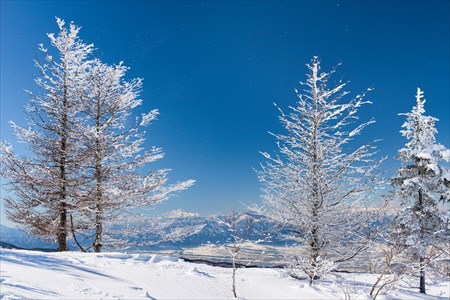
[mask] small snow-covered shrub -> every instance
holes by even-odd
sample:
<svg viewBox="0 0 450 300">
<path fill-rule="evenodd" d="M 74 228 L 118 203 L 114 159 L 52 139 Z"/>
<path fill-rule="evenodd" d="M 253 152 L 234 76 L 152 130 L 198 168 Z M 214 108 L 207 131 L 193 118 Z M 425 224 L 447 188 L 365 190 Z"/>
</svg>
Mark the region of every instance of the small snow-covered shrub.
<svg viewBox="0 0 450 300">
<path fill-rule="evenodd" d="M 288 265 L 288 269 L 291 276 L 298 279 L 308 279 L 310 286 L 314 280 L 323 278 L 326 274 L 333 270 L 337 265 L 332 261 L 321 257 L 317 257 L 313 263 L 310 258 L 308 258 L 295 254 L 290 257 L 290 264 Z"/>
</svg>

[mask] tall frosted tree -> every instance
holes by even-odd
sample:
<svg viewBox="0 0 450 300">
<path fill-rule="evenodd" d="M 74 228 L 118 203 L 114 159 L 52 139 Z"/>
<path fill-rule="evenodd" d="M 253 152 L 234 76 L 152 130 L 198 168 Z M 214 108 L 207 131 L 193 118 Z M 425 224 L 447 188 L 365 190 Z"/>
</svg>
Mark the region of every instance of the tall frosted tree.
<svg viewBox="0 0 450 300">
<path fill-rule="evenodd" d="M 128 68 L 122 64 L 111 66 L 105 64 L 98 60 L 93 60 L 87 73 L 85 89 L 81 98 L 81 109 L 83 113 L 83 121 L 80 127 L 85 135 L 81 141 L 86 152 L 86 162 L 88 183 L 84 188 L 85 192 L 77 206 L 81 208 L 81 214 L 89 218 L 88 224 L 94 224 L 95 237 L 93 244 L 94 252 L 100 252 L 103 244 L 104 223 L 116 220 L 125 213 L 137 208 L 147 207 L 163 201 L 168 198 L 171 193 L 186 189 L 195 182 L 190 180 L 170 185 L 167 182 L 168 169 L 162 169 L 149 172 L 146 165 L 163 157 L 162 149 L 154 147 L 145 151 L 146 133 L 144 128 L 156 119 L 159 112 L 155 109 L 136 118 L 134 114 L 142 104 L 139 94 L 142 88 L 142 80 L 139 78 L 128 81 L 124 79 Z M 126 216 L 129 222 L 133 214 Z"/>
<path fill-rule="evenodd" d="M 395 193 L 403 199 L 403 209 L 396 215 L 395 222 L 394 236 L 396 240 L 403 239 L 408 247 L 406 251 L 419 271 L 420 277 L 420 292 L 425 294 L 425 270 L 432 262 L 437 253 L 442 253 L 441 245 L 448 244 L 449 240 L 445 233 L 445 217 L 439 210 L 439 201 L 450 201 L 448 183 L 450 179 L 450 173 L 448 167 L 441 163 L 450 161 L 450 150 L 436 142 L 435 135 L 437 131 L 435 127 L 436 118 L 425 115 L 423 91 L 418 88 L 416 95 L 416 103 L 411 112 L 403 114 L 407 119 L 403 126 L 402 134 L 408 141 L 398 153 L 398 158 L 402 163 L 391 183 L 395 190 Z"/>
<path fill-rule="evenodd" d="M 360 107 L 371 102 L 364 100 L 365 93 L 344 102 L 348 92 L 344 90 L 346 83 L 338 82 L 336 86 L 329 88 L 329 81 L 334 72 L 321 72 L 319 59 L 315 56 L 307 66 L 309 71 L 302 93 L 296 90 L 298 100 L 295 106 L 289 107 L 290 113 L 286 114 L 280 109 L 280 121 L 286 130 L 286 134 L 272 134 L 277 141 L 278 151 L 273 155 L 262 152 L 267 161 L 258 173 L 262 187 L 264 203 L 268 214 L 275 219 L 285 224 L 300 240 L 307 250 L 305 254 L 293 254 L 291 262 L 292 270 L 306 275 L 309 279 L 310 284 L 339 263 L 353 258 L 367 247 L 371 231 L 371 214 L 365 205 L 368 193 L 373 192 L 377 185 L 377 177 L 375 171 L 380 162 L 374 158 L 375 148 L 367 143 L 358 147 L 354 140 L 366 126 L 374 122 L 373 120 L 357 124 L 357 112 Z"/>
<path fill-rule="evenodd" d="M 29 92 L 31 99 L 26 108 L 28 119 L 28 127 L 22 127 L 11 122 L 13 129 L 18 140 L 28 145 L 28 149 L 31 155 L 27 157 L 15 155 L 10 144 L 2 143 L 0 149 L 0 155 L 2 166 L 1 175 L 8 180 L 6 184 L 8 189 L 12 192 L 9 196 L 4 197 L 8 218 L 28 229 L 34 234 L 47 238 L 55 236 L 58 243 L 58 251 L 68 250 L 66 241 L 68 225 L 68 211 L 72 209 L 77 187 L 82 183 L 78 169 L 80 158 L 74 128 L 79 123 L 78 114 L 78 99 L 83 80 L 82 75 L 87 66 L 86 61 L 94 46 L 83 43 L 78 36 L 80 28 L 71 23 L 67 28 L 64 21 L 58 18 L 57 22 L 59 29 L 59 34 L 48 34 L 52 47 L 51 51 L 39 44 L 39 49 L 44 55 L 44 60 L 35 59 L 35 63 L 40 74 L 35 80 L 40 89 L 39 93 Z"/>
<path fill-rule="evenodd" d="M 47 238 L 56 237 L 59 252 L 67 250 L 67 239 L 69 230 L 79 246 L 83 248 L 76 238 L 78 229 L 95 231 L 92 249 L 97 252 L 101 251 L 105 222 L 118 219 L 125 214 L 136 217 L 136 209 L 150 206 L 165 200 L 173 193 L 187 188 L 193 184 L 193 179 L 168 185 L 167 169 L 148 171 L 147 164 L 163 157 L 162 149 L 153 147 L 147 150 L 145 128 L 159 115 L 157 110 L 134 117 L 143 102 L 138 98 L 142 87 L 142 79 L 124 80 L 128 68 L 122 65 L 109 66 L 89 57 L 94 47 L 83 43 L 78 37 L 80 28 L 71 23 L 67 29 L 62 19 L 56 19 L 60 30 L 59 35 L 48 34 L 55 53 L 40 45 L 40 50 L 44 53 L 45 61 L 36 60 L 36 64 L 42 75 L 35 80 L 41 90 L 39 94 L 30 93 L 31 99 L 27 107 L 29 126 L 24 128 L 12 123 L 18 140 L 29 145 L 30 156 L 19 156 L 14 153 L 11 145 L 5 142 L 0 144 L 1 176 L 7 179 L 6 187 L 11 193 L 4 198 L 9 218 L 33 234 Z"/>
</svg>

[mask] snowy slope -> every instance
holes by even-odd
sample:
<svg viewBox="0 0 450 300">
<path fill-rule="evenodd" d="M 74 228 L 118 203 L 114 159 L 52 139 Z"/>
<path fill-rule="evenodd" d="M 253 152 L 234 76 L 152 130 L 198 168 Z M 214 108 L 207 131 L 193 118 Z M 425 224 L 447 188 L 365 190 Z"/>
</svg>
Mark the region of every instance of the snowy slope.
<svg viewBox="0 0 450 300">
<path fill-rule="evenodd" d="M 19 250 L 10 250 L 2 249 L 0 253 L 1 269 L 1 280 L 0 299 L 21 299 L 25 298 L 40 299 L 64 298 L 69 299 L 222 299 L 231 298 L 231 269 L 188 263 L 175 258 L 144 254 L 109 253 L 87 254 L 78 252 L 56 253 L 47 253 Z M 353 299 L 369 299 L 367 295 L 371 284 L 375 279 L 375 275 L 342 274 L 340 279 L 322 281 L 314 287 L 310 287 L 302 281 L 292 279 L 281 269 L 239 269 L 237 275 L 237 292 L 242 299 L 344 299 L 346 292 Z M 388 298 L 405 299 L 446 299 L 449 295 L 449 283 L 430 287 L 428 291 L 431 295 L 421 296 L 416 292 L 406 288 L 390 291 Z"/>
</svg>

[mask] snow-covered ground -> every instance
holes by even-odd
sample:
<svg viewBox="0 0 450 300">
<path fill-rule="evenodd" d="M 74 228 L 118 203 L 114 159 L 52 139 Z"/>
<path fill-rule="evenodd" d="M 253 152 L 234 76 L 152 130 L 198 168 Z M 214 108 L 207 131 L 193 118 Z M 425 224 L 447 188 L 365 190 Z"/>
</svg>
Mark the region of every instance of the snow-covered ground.
<svg viewBox="0 0 450 300">
<path fill-rule="evenodd" d="M 231 285 L 231 269 L 188 263 L 172 257 L 146 254 L 104 253 L 97 254 L 76 252 L 58 253 L 48 253 L 20 250 L 10 250 L 2 249 L 0 256 L 1 266 L 0 289 L 0 299 L 50 299 L 54 298 L 77 299 L 109 299 L 113 298 L 128 299 L 223 299 L 232 298 Z M 368 292 L 377 275 L 369 274 L 336 274 L 312 287 L 302 281 L 289 277 L 283 269 L 239 269 L 237 273 L 237 290 L 239 298 L 252 299 L 345 299 L 347 294 L 352 299 L 369 299 Z M 449 282 L 428 287 L 428 295 L 421 295 L 404 285 L 379 298 L 398 299 L 427 299 L 448 298 L 450 294 Z"/>
</svg>

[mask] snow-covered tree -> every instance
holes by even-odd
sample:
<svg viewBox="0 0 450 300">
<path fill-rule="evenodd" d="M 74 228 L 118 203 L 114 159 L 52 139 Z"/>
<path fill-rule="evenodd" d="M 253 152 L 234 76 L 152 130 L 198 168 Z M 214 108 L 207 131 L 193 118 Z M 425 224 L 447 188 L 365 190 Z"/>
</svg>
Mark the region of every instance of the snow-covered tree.
<svg viewBox="0 0 450 300">
<path fill-rule="evenodd" d="M 82 213 L 91 219 L 88 223 L 95 225 L 95 238 L 93 244 L 94 252 L 100 252 L 102 248 L 102 236 L 104 223 L 118 218 L 118 214 L 128 213 L 138 208 L 148 207 L 166 200 L 172 193 L 183 190 L 194 184 L 194 180 L 189 180 L 173 184 L 168 184 L 167 174 L 170 170 L 164 169 L 148 171 L 148 164 L 162 158 L 163 154 L 161 148 L 152 147 L 146 151 L 146 133 L 144 128 L 156 119 L 159 112 L 155 109 L 136 118 L 134 114 L 142 104 L 139 94 L 142 87 L 142 80 L 138 78 L 127 81 L 125 77 L 128 68 L 121 63 L 114 66 L 106 65 L 97 59 L 91 62 L 86 81 L 85 89 L 80 98 L 84 119 L 80 127 L 84 133 L 83 142 L 86 155 L 85 165 L 88 169 L 89 184 L 84 187 L 84 195 L 79 200 L 78 207 L 82 208 Z"/>
<path fill-rule="evenodd" d="M 395 190 L 396 194 L 402 198 L 403 209 L 396 216 L 394 222 L 396 226 L 393 233 L 395 239 L 406 239 L 409 246 L 406 251 L 416 264 L 420 274 L 420 292 L 425 294 L 425 270 L 433 261 L 433 254 L 442 252 L 437 250 L 447 242 L 445 218 L 438 206 L 440 200 L 445 201 L 450 200 L 448 185 L 450 178 L 449 168 L 441 162 L 450 162 L 450 150 L 435 141 L 437 131 L 435 127 L 436 118 L 429 116 L 425 116 L 423 91 L 418 88 L 416 95 L 416 103 L 411 112 L 403 114 L 408 118 L 403 125 L 402 134 L 408 141 L 398 153 L 398 158 L 402 163 L 391 183 Z"/>
<path fill-rule="evenodd" d="M 2 165 L 1 175 L 7 179 L 6 186 L 12 193 L 4 198 L 9 218 L 34 234 L 48 238 L 57 237 L 59 251 L 68 250 L 66 240 L 70 229 L 76 243 L 83 249 L 76 237 L 77 233 L 95 232 L 92 248 L 97 252 L 101 251 L 104 222 L 118 218 L 120 214 L 132 212 L 155 204 L 165 200 L 173 193 L 187 188 L 195 182 L 190 180 L 168 185 L 167 175 L 170 170 L 164 169 L 151 171 L 147 169 L 148 164 L 163 157 L 162 149 L 153 147 L 146 151 L 146 133 L 143 129 L 157 118 L 158 113 L 156 109 L 135 117 L 143 101 L 138 98 L 142 85 L 142 79 L 125 80 L 125 74 L 128 68 L 122 65 L 109 66 L 96 59 L 88 59 L 94 47 L 83 43 L 78 37 L 80 28 L 71 23 L 67 29 L 62 19 L 56 19 L 60 30 L 59 35 L 47 34 L 55 49 L 54 54 L 42 45 L 38 48 L 45 54 L 45 63 L 37 59 L 36 64 L 42 76 L 35 80 L 43 93 L 30 93 L 31 99 L 27 107 L 30 127 L 24 128 L 12 123 L 16 135 L 20 142 L 29 144 L 32 157 L 17 156 L 8 142 L 1 143 L 0 154 Z"/>
<path fill-rule="evenodd" d="M 371 234 L 372 213 L 365 205 L 378 183 L 375 171 L 380 162 L 373 157 L 376 151 L 374 146 L 367 144 L 358 147 L 354 139 L 367 126 L 375 121 L 371 120 L 357 125 L 357 112 L 360 107 L 371 102 L 364 100 L 365 92 L 345 102 L 348 92 L 344 90 L 346 83 L 339 81 L 336 86 L 329 88 L 329 80 L 335 71 L 321 72 L 319 59 L 315 56 L 307 66 L 309 70 L 306 82 L 301 84 L 305 87 L 304 92 L 296 91 L 298 100 L 295 106 L 290 107 L 290 113 L 286 114 L 280 109 L 280 121 L 287 131 L 287 134 L 272 134 L 277 140 L 278 152 L 274 155 L 262 152 L 267 161 L 258 173 L 262 186 L 264 204 L 269 215 L 290 227 L 306 248 L 306 254 L 293 256 L 291 263 L 293 272 L 299 270 L 309 278 L 310 285 L 316 279 L 321 277 L 328 269 L 342 262 L 353 258 L 367 247 L 367 241 Z"/>
<path fill-rule="evenodd" d="M 83 183 L 79 170 L 79 164 L 81 159 L 74 128 L 79 123 L 78 112 L 79 107 L 78 103 L 80 88 L 84 83 L 82 75 L 87 66 L 86 61 L 93 49 L 92 45 L 83 43 L 78 36 L 80 28 L 72 23 L 66 28 L 64 20 L 57 18 L 59 34 L 48 34 L 53 49 L 47 50 L 42 43 L 38 47 L 44 56 L 44 60 L 36 59 L 35 63 L 40 74 L 35 80 L 41 91 L 37 93 L 29 92 L 31 98 L 26 108 L 28 119 L 28 127 L 21 127 L 12 122 L 11 123 L 18 141 L 28 145 L 28 149 L 32 155 L 28 157 L 15 155 L 10 144 L 2 142 L 0 148 L 0 157 L 2 166 L 1 176 L 7 179 L 6 187 L 12 193 L 4 198 L 6 205 L 6 213 L 11 220 L 27 229 L 36 235 L 48 238 L 55 237 L 58 243 L 58 251 L 68 250 L 66 241 L 68 226 L 68 212 L 72 209 L 78 186 Z"/>
</svg>

